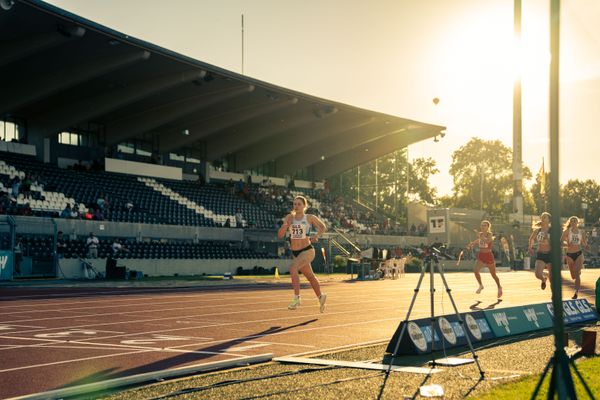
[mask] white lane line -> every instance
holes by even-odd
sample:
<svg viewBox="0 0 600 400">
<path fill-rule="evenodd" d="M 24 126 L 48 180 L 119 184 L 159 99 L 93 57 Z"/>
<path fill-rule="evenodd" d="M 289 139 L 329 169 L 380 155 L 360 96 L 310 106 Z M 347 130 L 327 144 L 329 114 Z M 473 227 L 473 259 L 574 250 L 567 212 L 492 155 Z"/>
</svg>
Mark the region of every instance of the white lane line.
<svg viewBox="0 0 600 400">
<path fill-rule="evenodd" d="M 47 366 L 64 364 L 69 363 L 99 359 L 111 357 L 115 357 L 119 356 L 145 353 L 153 351 L 151 350 L 140 350 L 136 351 L 132 351 L 108 355 L 94 356 L 75 359 L 66 360 L 54 362 L 37 364 L 5 369 L 0 370 L 0 373 L 29 369 L 43 367 Z"/>
<path fill-rule="evenodd" d="M 246 314 L 250 312 L 261 312 L 268 313 L 279 310 L 289 312 L 288 307 L 274 308 L 269 308 L 254 310 L 244 310 L 225 312 L 219 312 L 204 314 L 191 315 L 183 316 L 165 317 L 142 320 L 131 321 L 133 320 L 115 322 L 73 326 L 69 327 L 45 328 L 39 330 L 50 330 L 67 329 L 97 326 L 101 326 L 119 324 L 127 324 L 134 323 L 139 324 L 145 322 L 152 322 L 186 318 L 201 318 L 213 316 L 220 316 Z M 389 299 L 372 299 L 372 295 L 370 300 L 366 300 L 353 302 L 346 302 L 341 305 L 355 305 L 359 304 L 389 302 Z M 177 309 L 165 310 L 149 310 L 148 312 L 156 313 L 174 310 L 189 310 L 194 308 L 175 308 Z M 38 331 L 38 330 L 34 329 L 17 332 L 20 334 Z M 261 305 L 272 303 L 282 303 L 279 301 L 275 301 L 273 302 L 264 302 L 258 303 Z M 100 314 L 96 317 L 114 315 L 116 314 Z M 128 314 L 126 312 L 119 314 Z"/>
<path fill-rule="evenodd" d="M 287 308 L 270 308 L 268 309 L 248 310 L 223 313 L 223 312 L 207 314 L 202 314 L 183 316 L 154 318 L 152 319 L 145 319 L 133 321 L 108 322 L 102 322 L 95 324 L 90 324 L 76 325 L 68 327 L 64 327 L 36 329 L 20 331 L 10 333 L 19 334 L 41 331 L 45 331 L 62 329 L 83 328 L 99 326 L 118 325 L 127 324 L 133 322 L 140 324 L 146 322 L 166 321 L 175 319 L 192 318 L 203 318 L 211 316 L 218 316 L 240 314 L 253 313 L 260 312 L 287 311 Z M 470 299 L 462 300 L 458 299 L 456 302 L 462 312 L 473 311 L 469 309 L 475 299 Z M 348 306 L 358 304 L 372 303 L 389 302 L 389 299 L 381 299 L 379 300 L 373 300 L 354 302 L 346 302 L 336 305 L 343 306 Z M 417 303 L 415 306 L 415 315 L 422 311 L 427 311 L 424 309 L 429 309 L 429 303 Z M 530 294 L 525 293 L 516 297 L 530 298 Z M 503 306 L 515 305 L 517 303 L 511 303 L 504 301 Z M 335 315 L 335 313 L 328 312 L 327 314 L 331 314 Z M 425 296 L 421 300 L 426 301 Z M 388 306 L 382 309 L 390 309 Z M 406 311 L 403 307 L 400 311 Z M 0 331 L 0 337 L 4 334 Z M 202 328 L 201 325 L 195 328 Z M 333 303 L 330 307 L 337 304 Z M 381 307 L 376 310 L 381 310 Z"/>
<path fill-rule="evenodd" d="M 88 316 L 98 317 L 107 316 L 129 314 L 139 314 L 155 312 L 171 311 L 197 309 L 208 308 L 212 309 L 216 307 L 231 307 L 231 304 L 223 303 L 224 300 L 244 300 L 244 306 L 278 303 L 283 301 L 289 299 L 289 295 L 285 295 L 273 296 L 268 296 L 275 300 L 265 301 L 263 296 L 254 297 L 259 301 L 255 302 L 248 302 L 247 300 L 253 298 L 248 296 L 236 298 L 229 298 L 219 299 L 217 304 L 204 304 L 193 307 L 181 307 L 157 309 L 148 309 L 148 304 L 142 305 L 147 308 L 142 310 L 112 312 L 114 313 L 100 313 L 80 315 L 57 316 L 53 317 L 41 318 L 21 319 L 14 321 L 2 321 L 7 324 L 14 322 L 39 321 L 63 319 L 71 319 Z M 372 298 L 374 295 L 367 293 L 363 294 L 353 292 L 353 298 Z M 335 292 L 329 295 L 331 297 L 345 297 L 343 296 L 338 296 Z M 37 313 L 49 312 L 49 310 L 39 311 L 38 309 Z M 174 304 L 181 303 L 183 302 L 171 302 L 168 304 Z M 117 306 L 122 309 L 123 305 Z M 195 303 L 198 301 L 192 301 Z"/>
<path fill-rule="evenodd" d="M 233 347 L 229 349 L 229 351 L 234 352 L 241 352 L 257 348 L 265 347 L 269 346 L 269 344 L 263 343 L 258 343 L 256 344 L 252 344 L 244 346 L 238 347 Z"/>
</svg>

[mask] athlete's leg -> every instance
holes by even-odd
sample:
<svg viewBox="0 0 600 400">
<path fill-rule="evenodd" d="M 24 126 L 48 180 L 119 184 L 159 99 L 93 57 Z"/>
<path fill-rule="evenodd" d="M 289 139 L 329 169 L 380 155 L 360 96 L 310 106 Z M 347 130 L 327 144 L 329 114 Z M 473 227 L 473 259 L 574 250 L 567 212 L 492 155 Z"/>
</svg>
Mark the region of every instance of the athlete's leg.
<svg viewBox="0 0 600 400">
<path fill-rule="evenodd" d="M 575 293 L 573 297 L 573 298 L 577 298 L 578 296 L 578 292 L 581 286 L 581 270 L 583 266 L 584 260 L 584 255 L 580 254 L 577 258 L 573 264 L 574 264 L 573 270 L 571 270 L 571 276 L 574 278 L 575 282 Z"/>
<path fill-rule="evenodd" d="M 479 287 L 476 292 L 476 293 L 480 293 L 483 289 L 483 288 L 480 271 L 481 269 L 484 265 L 482 261 L 478 259 L 474 267 L 474 274 L 477 281 L 479 285 Z"/>
<path fill-rule="evenodd" d="M 546 285 L 546 279 L 547 279 L 544 273 L 544 269 L 546 268 L 546 264 L 544 261 L 540 260 L 536 260 L 535 265 L 535 274 L 536 278 L 542 281 L 541 286 L 542 289 L 545 289 Z"/>
<path fill-rule="evenodd" d="M 493 263 L 489 264 L 487 264 L 490 274 L 496 283 L 498 289 L 498 293 L 497 298 L 501 298 L 503 293 L 499 278 L 497 275 L 496 270 L 496 265 L 494 261 Z"/>
<path fill-rule="evenodd" d="M 300 270 L 309 282 L 311 286 L 317 297 L 321 296 L 320 284 L 316 276 L 315 276 L 310 263 L 309 264 L 305 264 L 300 267 Z"/>
</svg>

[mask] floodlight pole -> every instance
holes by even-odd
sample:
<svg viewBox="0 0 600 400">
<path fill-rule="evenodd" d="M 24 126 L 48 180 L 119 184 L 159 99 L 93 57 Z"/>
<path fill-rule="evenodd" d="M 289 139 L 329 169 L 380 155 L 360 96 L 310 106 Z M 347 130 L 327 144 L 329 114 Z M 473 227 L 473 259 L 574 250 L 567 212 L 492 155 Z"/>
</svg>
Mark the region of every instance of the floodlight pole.
<svg viewBox="0 0 600 400">
<path fill-rule="evenodd" d="M 521 20 L 522 0 L 514 0 L 514 39 L 518 49 L 518 58 L 515 60 L 519 63 L 515 66 L 517 73 L 513 85 L 513 152 L 512 156 L 513 186 L 513 212 L 520 216 L 519 221 L 523 223 L 523 219 L 522 170 L 522 109 L 521 82 L 522 78 L 521 63 Z"/>
<path fill-rule="evenodd" d="M 549 92 L 549 129 L 550 151 L 550 201 L 551 223 L 550 237 L 551 245 L 551 270 L 552 278 L 551 282 L 554 323 L 554 335 L 555 351 L 553 356 L 549 361 L 532 395 L 532 399 L 535 399 L 548 371 L 552 367 L 550 386 L 548 392 L 548 399 L 554 399 L 555 393 L 559 400 L 566 399 L 577 399 L 570 369 L 571 362 L 564 349 L 564 326 L 562 296 L 562 290 L 561 267 L 562 267 L 560 238 L 562 233 L 560 219 L 561 212 L 559 178 L 559 70 L 560 28 L 560 0 L 550 0 L 551 7 L 550 16 L 550 46 L 551 54 Z"/>
</svg>

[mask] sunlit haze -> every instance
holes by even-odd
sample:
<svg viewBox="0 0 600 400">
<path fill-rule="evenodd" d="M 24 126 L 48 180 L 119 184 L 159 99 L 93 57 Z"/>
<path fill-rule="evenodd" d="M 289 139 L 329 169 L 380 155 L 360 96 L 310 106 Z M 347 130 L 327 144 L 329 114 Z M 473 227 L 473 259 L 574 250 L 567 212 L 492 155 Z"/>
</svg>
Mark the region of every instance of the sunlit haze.
<svg viewBox="0 0 600 400">
<path fill-rule="evenodd" d="M 548 128 L 549 0 L 523 1 L 523 32 L 520 47 L 515 42 L 513 32 L 513 0 L 398 0 L 365 2 L 344 0 L 288 2 L 272 0 L 239 1 L 79 0 L 51 0 L 52 4 L 114 29 L 226 69 L 241 73 L 241 13 L 245 20 L 245 46 L 244 75 L 314 95 L 402 117 L 447 126 L 447 136 L 437 144 L 431 140 L 409 147 L 409 157 L 435 157 L 441 173 L 431 179 L 442 195 L 451 192 L 452 179 L 448 172 L 452 153 L 474 136 L 499 140 L 512 147 L 512 95 L 514 78 L 521 73 L 523 90 L 523 159 L 535 175 L 548 151 Z M 600 170 L 596 160 L 600 152 L 600 143 L 594 128 L 600 125 L 600 5 L 597 0 L 563 1 L 561 21 L 561 182 L 574 178 L 600 180 Z M 440 98 L 438 105 L 431 100 Z"/>
</svg>

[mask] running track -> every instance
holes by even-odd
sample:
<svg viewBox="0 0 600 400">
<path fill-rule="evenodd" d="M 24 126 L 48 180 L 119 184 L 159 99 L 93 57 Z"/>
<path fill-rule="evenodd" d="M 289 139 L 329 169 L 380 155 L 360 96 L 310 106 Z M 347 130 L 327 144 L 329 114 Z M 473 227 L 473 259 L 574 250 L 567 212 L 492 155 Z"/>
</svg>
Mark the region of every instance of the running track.
<svg viewBox="0 0 600 400">
<path fill-rule="evenodd" d="M 308 286 L 303 286 L 303 304 L 298 310 L 290 311 L 286 308 L 291 298 L 291 290 L 287 284 L 173 288 L 13 288 L 0 288 L 0 398 L 29 394 L 58 388 L 182 366 L 272 352 L 276 356 L 316 352 L 364 343 L 389 339 L 400 320 L 405 317 L 418 275 L 412 274 L 397 280 L 361 282 L 329 282 L 323 284 L 323 291 L 329 294 L 326 314 L 318 313 L 318 304 Z M 531 272 L 507 272 L 499 274 L 504 287 L 504 300 L 498 305 L 493 281 L 487 274 L 483 275 L 485 289 L 479 296 L 474 293 L 476 285 L 472 274 L 462 273 L 447 274 L 447 278 L 460 311 L 490 307 L 501 307 L 550 301 L 550 290 L 542 291 Z M 429 282 L 426 278 L 411 318 L 427 316 L 429 312 Z M 443 315 L 452 312 L 451 304 L 436 275 L 436 312 Z M 584 289 L 581 295 L 593 302 L 593 285 L 600 274 L 600 270 L 586 270 L 583 274 Z M 570 298 L 571 290 L 566 284 L 563 293 Z"/>
</svg>

